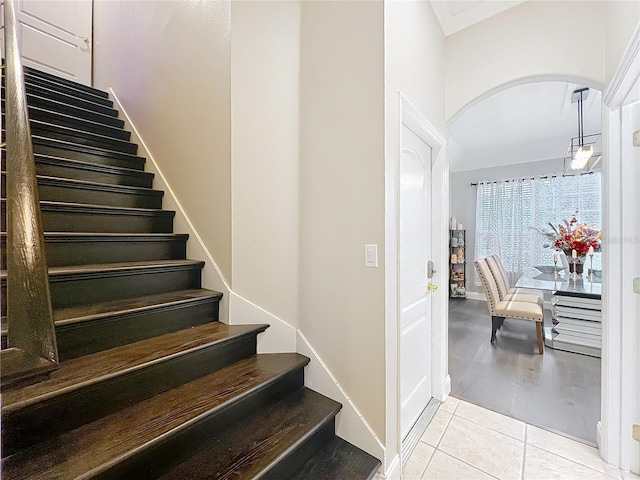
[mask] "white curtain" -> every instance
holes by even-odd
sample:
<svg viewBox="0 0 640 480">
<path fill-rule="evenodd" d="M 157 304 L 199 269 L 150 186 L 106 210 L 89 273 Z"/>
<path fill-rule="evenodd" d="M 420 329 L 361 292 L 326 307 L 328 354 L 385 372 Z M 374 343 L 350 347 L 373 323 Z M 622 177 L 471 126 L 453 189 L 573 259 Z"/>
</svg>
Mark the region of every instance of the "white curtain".
<svg viewBox="0 0 640 480">
<path fill-rule="evenodd" d="M 578 208 L 578 223 L 590 223 L 595 229 L 601 229 L 601 174 L 597 172 L 589 175 L 547 177 L 481 182 L 477 185 L 475 258 L 482 258 L 496 253 L 500 257 L 507 271 L 511 284 L 514 284 L 527 268 L 537 265 L 553 265 L 553 249 L 543 247 L 548 241 L 534 228 L 550 229 L 548 222 L 556 225 L 570 219 Z M 596 254 L 593 264 L 594 268 L 600 268 L 600 255 Z M 476 272 L 476 285 L 481 285 Z"/>
</svg>

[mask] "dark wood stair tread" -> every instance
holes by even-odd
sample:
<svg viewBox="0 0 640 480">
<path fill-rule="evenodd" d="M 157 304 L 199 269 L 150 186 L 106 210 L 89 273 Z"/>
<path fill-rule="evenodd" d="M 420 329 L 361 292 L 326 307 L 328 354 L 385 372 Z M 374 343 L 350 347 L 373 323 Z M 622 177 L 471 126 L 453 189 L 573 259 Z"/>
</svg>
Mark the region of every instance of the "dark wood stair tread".
<svg viewBox="0 0 640 480">
<path fill-rule="evenodd" d="M 299 470 L 286 480 L 323 480 L 327 479 L 338 480 L 368 480 L 373 478 L 381 465 L 379 460 L 340 438 L 336 436 Z"/>
<path fill-rule="evenodd" d="M 137 155 L 95 146 L 92 146 L 38 135 L 32 135 L 32 138 L 34 145 L 42 145 L 53 148 L 65 150 L 72 150 L 84 153 L 132 161 L 132 162 L 144 160 L 144 158 Z"/>
<path fill-rule="evenodd" d="M 177 480 L 188 479 L 193 480 L 239 478 L 246 479 L 260 478 L 262 474 L 291 452 L 335 416 L 341 408 L 340 404 L 318 393 L 303 387 L 294 393 L 265 409 L 260 411 L 224 432 L 212 432 L 210 440 L 211 446 L 198 453 L 161 478 L 161 480 Z"/>
<path fill-rule="evenodd" d="M 142 208 L 133 208 L 97 205 L 47 201 L 40 201 L 41 210 L 65 210 L 90 213 L 102 213 L 115 214 L 132 215 L 155 216 L 174 216 L 175 212 L 167 210 L 150 209 Z M 2 199 L 3 203 L 6 199 Z"/>
<path fill-rule="evenodd" d="M 55 326 L 64 326 L 102 319 L 109 317 L 127 315 L 157 309 L 172 307 L 183 304 L 221 299 L 223 293 L 205 289 L 189 289 L 153 295 L 144 296 L 80 306 L 57 309 L 53 310 Z M 6 335 L 6 317 L 2 317 L 2 336 Z"/>
<path fill-rule="evenodd" d="M 75 276 L 96 276 L 105 277 L 111 275 L 117 275 L 128 272 L 138 272 L 161 269 L 203 267 L 205 262 L 187 259 L 185 260 L 165 260 L 133 262 L 80 265 L 56 267 L 51 267 L 48 269 L 50 281 L 60 277 Z M 7 271 L 3 269 L 0 273 L 0 278 L 4 281 L 7 277 Z"/>
<path fill-rule="evenodd" d="M 213 413 L 222 411 L 240 398 L 248 396 L 294 371 L 303 368 L 310 360 L 298 354 L 287 354 L 268 354 L 254 355 L 215 372 L 66 433 L 9 457 L 3 461 L 3 479 L 61 479 L 76 478 L 89 472 L 95 475 L 139 452 L 162 441 L 171 434 L 185 429 Z"/>
<path fill-rule="evenodd" d="M 108 380 L 144 368 L 149 365 L 164 361 L 178 355 L 183 355 L 206 347 L 213 344 L 226 342 L 235 338 L 267 329 L 268 325 L 234 325 L 230 326 L 220 322 L 212 322 L 203 325 L 171 333 L 63 362 L 59 367 L 47 380 L 20 388 L 8 389 L 2 392 L 3 400 L 2 411 L 3 415 L 15 412 L 21 409 Z"/>
<path fill-rule="evenodd" d="M 55 83 L 67 86 L 91 93 L 99 97 L 108 98 L 108 93 L 104 91 L 85 85 L 81 83 L 66 79 L 57 76 L 37 69 L 33 67 L 23 66 L 25 76 L 32 76 L 44 79 L 51 83 Z"/>
<path fill-rule="evenodd" d="M 107 317 L 124 315 L 156 309 L 172 307 L 182 304 L 191 303 L 199 301 L 219 300 L 223 297 L 221 292 L 204 289 L 188 289 L 153 295 L 93 304 L 84 306 L 72 307 L 54 310 L 54 318 L 56 325 L 69 325 L 81 322 L 95 320 Z"/>
<path fill-rule="evenodd" d="M 67 188 L 76 188 L 135 195 L 143 195 L 157 197 L 162 197 L 165 192 L 158 190 L 154 190 L 149 188 L 123 185 L 118 185 L 95 182 L 42 175 L 37 175 L 36 177 L 39 185 L 57 186 Z M 6 177 L 6 172 L 2 170 L 1 174 Z"/>
</svg>

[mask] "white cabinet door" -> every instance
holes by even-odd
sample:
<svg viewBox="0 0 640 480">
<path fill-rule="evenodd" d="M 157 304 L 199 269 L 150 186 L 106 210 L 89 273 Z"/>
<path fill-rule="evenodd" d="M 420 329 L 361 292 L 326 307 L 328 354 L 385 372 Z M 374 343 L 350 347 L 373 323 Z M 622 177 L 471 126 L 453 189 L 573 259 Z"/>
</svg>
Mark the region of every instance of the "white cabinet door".
<svg viewBox="0 0 640 480">
<path fill-rule="evenodd" d="M 16 0 L 16 12 L 18 24 L 18 39 L 24 65 L 32 67 L 54 75 L 91 86 L 92 62 L 92 0 Z"/>
<path fill-rule="evenodd" d="M 402 130 L 402 151 L 400 163 L 399 208 L 399 294 L 400 316 L 400 361 L 401 437 L 405 438 L 431 398 L 431 296 L 427 291 L 427 263 L 431 255 L 431 148 L 404 124 Z"/>
</svg>

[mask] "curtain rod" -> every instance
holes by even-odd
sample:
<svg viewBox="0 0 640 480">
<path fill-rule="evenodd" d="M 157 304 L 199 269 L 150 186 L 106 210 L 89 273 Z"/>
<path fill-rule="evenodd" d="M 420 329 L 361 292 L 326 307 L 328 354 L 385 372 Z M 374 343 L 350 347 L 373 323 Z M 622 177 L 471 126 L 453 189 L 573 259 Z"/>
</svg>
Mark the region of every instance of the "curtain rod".
<svg viewBox="0 0 640 480">
<path fill-rule="evenodd" d="M 528 177 L 503 180 L 507 182 L 513 181 L 530 179 L 532 180 L 541 179 L 561 177 L 567 177 L 587 175 L 593 174 L 595 172 L 591 171 L 577 174 L 565 175 L 566 174 L 558 175 L 548 175 L 533 177 Z M 482 182 L 470 183 L 471 186 L 476 186 L 480 183 L 496 183 L 499 181 L 495 180 L 490 182 Z"/>
</svg>

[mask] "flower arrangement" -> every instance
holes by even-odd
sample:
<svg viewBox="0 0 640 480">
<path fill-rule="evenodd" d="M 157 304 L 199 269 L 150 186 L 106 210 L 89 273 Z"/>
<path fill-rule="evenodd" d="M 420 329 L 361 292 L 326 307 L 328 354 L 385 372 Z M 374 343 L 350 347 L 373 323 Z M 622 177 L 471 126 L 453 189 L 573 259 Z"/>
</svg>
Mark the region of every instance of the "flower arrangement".
<svg viewBox="0 0 640 480">
<path fill-rule="evenodd" d="M 577 210 L 570 220 L 564 220 L 562 224 L 554 225 L 549 223 L 552 230 L 551 232 L 536 229 L 552 243 L 546 243 L 544 247 L 557 249 L 563 251 L 569 258 L 572 254 L 572 250 L 576 250 L 577 257 L 583 257 L 589 253 L 590 247 L 593 247 L 593 251 L 599 251 L 601 247 L 601 232 L 595 229 L 589 224 L 578 224 L 577 218 L 578 210 Z"/>
</svg>

